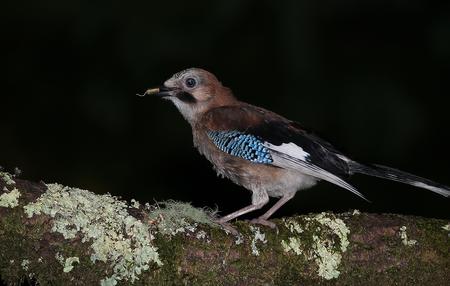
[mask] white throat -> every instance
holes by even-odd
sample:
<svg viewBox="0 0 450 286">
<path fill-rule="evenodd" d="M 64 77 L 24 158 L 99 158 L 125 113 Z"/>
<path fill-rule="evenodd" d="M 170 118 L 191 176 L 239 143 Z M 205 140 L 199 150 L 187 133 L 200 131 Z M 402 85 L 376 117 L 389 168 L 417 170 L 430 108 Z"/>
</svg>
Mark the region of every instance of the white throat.
<svg viewBox="0 0 450 286">
<path fill-rule="evenodd" d="M 169 100 L 172 101 L 184 118 L 192 125 L 197 117 L 201 110 L 198 106 L 198 104 L 192 104 L 184 102 L 180 100 L 176 97 L 168 97 Z"/>
</svg>

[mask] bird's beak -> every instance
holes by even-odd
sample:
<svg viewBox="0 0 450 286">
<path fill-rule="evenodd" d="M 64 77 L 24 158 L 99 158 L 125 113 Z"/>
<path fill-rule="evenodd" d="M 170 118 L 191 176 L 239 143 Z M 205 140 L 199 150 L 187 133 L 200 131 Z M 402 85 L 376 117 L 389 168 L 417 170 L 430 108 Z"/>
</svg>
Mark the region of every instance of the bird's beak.
<svg viewBox="0 0 450 286">
<path fill-rule="evenodd" d="M 137 95 L 142 97 L 148 95 L 155 95 L 159 97 L 164 97 L 172 95 L 173 88 L 171 88 L 167 87 L 163 85 L 157 88 L 153 88 L 146 90 L 144 94 L 137 94 Z"/>
</svg>

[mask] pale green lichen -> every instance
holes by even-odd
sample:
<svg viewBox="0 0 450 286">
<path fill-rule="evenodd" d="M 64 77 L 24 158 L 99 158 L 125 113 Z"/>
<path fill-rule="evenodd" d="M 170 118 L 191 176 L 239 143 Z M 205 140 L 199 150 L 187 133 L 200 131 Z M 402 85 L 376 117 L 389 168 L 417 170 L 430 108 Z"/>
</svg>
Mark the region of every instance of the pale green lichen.
<svg viewBox="0 0 450 286">
<path fill-rule="evenodd" d="M 6 183 L 4 184 L 11 185 L 15 185 L 15 181 L 13 180 L 11 175 L 9 173 L 5 172 L 0 172 L 0 179 L 1 179 Z"/>
<path fill-rule="evenodd" d="M 349 235 L 350 231 L 346 225 L 341 219 L 337 218 L 332 218 L 328 217 L 326 213 L 322 212 L 324 213 L 317 214 L 314 218 L 316 221 L 325 226 L 326 226 L 331 229 L 333 233 L 339 237 L 340 241 L 340 247 L 342 252 L 346 251 L 349 244 L 348 237 L 348 233 Z"/>
<path fill-rule="evenodd" d="M 131 199 L 131 204 L 130 208 L 131 207 L 138 209 L 140 208 L 140 204 L 139 201 L 135 200 L 136 199 Z"/>
<path fill-rule="evenodd" d="M 250 229 L 253 233 L 253 237 L 251 243 L 252 254 L 256 256 L 260 256 L 260 252 L 256 245 L 258 241 L 262 242 L 263 244 L 267 243 L 267 240 L 265 238 L 265 234 L 261 232 L 259 227 L 250 226 Z"/>
<path fill-rule="evenodd" d="M 64 258 L 58 251 L 55 255 L 55 259 L 61 264 L 63 265 L 64 263 Z"/>
<path fill-rule="evenodd" d="M 22 259 L 21 265 L 23 269 L 23 270 L 28 271 L 30 262 L 28 259 L 24 259 L 23 261 Z"/>
<path fill-rule="evenodd" d="M 153 236 L 146 225 L 128 214 L 126 203 L 108 194 L 104 195 L 97 195 L 85 190 L 67 187 L 57 184 L 47 184 L 48 190 L 33 203 L 24 206 L 25 213 L 30 217 L 34 215 L 46 214 L 53 218 L 53 231 L 62 234 L 65 239 L 70 239 L 80 236 L 82 242 L 91 244 L 92 253 L 90 258 L 92 262 L 100 261 L 112 264 L 113 273 L 110 277 L 106 277 L 103 281 L 124 280 L 134 282 L 142 272 L 148 269 L 151 263 L 162 265 L 156 247 L 152 245 Z"/>
<path fill-rule="evenodd" d="M 339 252 L 335 252 L 330 246 L 332 242 L 328 240 L 322 240 L 317 236 L 313 236 L 313 240 L 315 243 L 314 247 L 315 257 L 316 255 L 315 261 L 318 266 L 318 275 L 328 280 L 339 277 L 340 271 L 337 270 L 340 264 L 342 256 Z"/>
<path fill-rule="evenodd" d="M 303 254 L 307 260 L 314 260 L 318 267 L 318 275 L 328 280 L 333 279 L 338 277 L 340 273 L 338 270 L 342 257 L 342 253 L 346 251 L 349 244 L 348 237 L 350 231 L 343 221 L 330 214 L 322 213 L 314 216 L 303 218 L 306 222 L 303 228 L 299 223 L 293 219 L 289 219 L 285 220 L 285 225 L 294 236 L 289 237 L 288 241 L 282 240 L 281 243 L 282 247 L 285 252 L 293 252 L 297 255 Z M 302 240 L 308 241 L 312 238 L 313 243 L 312 247 L 308 248 L 302 244 Z M 330 235 L 339 237 L 339 243 L 329 237 Z M 335 249 L 337 244 L 338 250 Z M 321 224 L 318 227 L 317 223 Z"/>
<path fill-rule="evenodd" d="M 303 230 L 300 225 L 295 219 L 289 218 L 288 219 L 284 219 L 284 224 L 290 231 L 290 232 L 294 233 L 298 233 L 299 234 L 303 232 Z"/>
<path fill-rule="evenodd" d="M 399 231 L 399 235 L 402 240 L 403 245 L 408 246 L 413 246 L 417 244 L 417 241 L 412 239 L 408 239 L 408 237 L 406 231 L 406 226 L 402 226 Z"/>
<path fill-rule="evenodd" d="M 450 231 L 450 223 L 441 227 L 443 228 L 441 229 L 447 230 L 445 231 Z"/>
<path fill-rule="evenodd" d="M 57 254 L 56 252 L 55 258 L 64 268 L 63 267 L 63 272 L 67 273 L 71 271 L 74 267 L 73 263 L 78 262 L 76 263 L 80 263 L 78 257 L 70 257 L 66 259 L 58 252 Z"/>
<path fill-rule="evenodd" d="M 63 272 L 67 273 L 71 271 L 74 267 L 73 263 L 80 263 L 79 258 L 77 257 L 70 257 L 65 260 L 64 265 Z"/>
<path fill-rule="evenodd" d="M 102 279 L 100 284 L 102 285 L 100 286 L 113 286 L 117 285 L 118 282 L 117 281 L 114 277 L 109 277 L 111 278 Z"/>
<path fill-rule="evenodd" d="M 289 237 L 287 242 L 283 240 L 281 242 L 283 248 L 285 252 L 288 252 L 292 250 L 296 255 L 300 255 L 302 253 L 300 240 L 296 237 Z M 300 225 L 296 220 L 292 218 L 287 218 L 289 219 L 284 219 L 284 225 L 289 229 L 291 233 L 296 234 L 300 234 L 304 232 L 304 231 Z"/>
<path fill-rule="evenodd" d="M 7 193 L 2 193 L 4 194 L 0 195 L 0 207 L 4 207 L 13 208 L 19 205 L 18 199 L 21 195 L 18 189 L 16 188 L 13 189 L 13 190 Z"/>
<path fill-rule="evenodd" d="M 352 215 L 360 215 L 361 214 L 359 210 L 355 209 L 354 209 L 352 213 Z"/>
<path fill-rule="evenodd" d="M 197 233 L 196 238 L 200 240 L 203 239 L 207 238 L 207 235 L 205 231 L 203 230 L 201 230 Z"/>
<path fill-rule="evenodd" d="M 188 203 L 173 201 L 168 201 L 166 202 L 158 203 L 153 206 L 145 206 L 149 211 L 149 219 L 151 223 L 156 224 L 159 232 L 166 235 L 176 235 L 177 233 L 194 232 L 199 224 L 205 224 L 213 227 L 217 227 L 217 224 L 213 222 L 212 218 L 215 217 L 216 212 L 208 209 L 200 209 L 194 207 Z"/>
<path fill-rule="evenodd" d="M 207 233 L 203 230 L 199 230 L 201 231 L 198 231 L 196 235 L 196 239 L 200 240 L 204 240 L 208 243 L 210 243 L 210 238 L 209 240 Z"/>
<path fill-rule="evenodd" d="M 239 234 L 236 236 L 235 245 L 239 245 L 245 242 L 244 241 L 244 240 L 241 234 Z"/>
<path fill-rule="evenodd" d="M 284 252 L 288 252 L 292 250 L 296 255 L 298 255 L 302 254 L 301 244 L 300 240 L 296 237 L 289 237 L 289 242 L 287 242 L 283 240 L 281 242 Z"/>
</svg>

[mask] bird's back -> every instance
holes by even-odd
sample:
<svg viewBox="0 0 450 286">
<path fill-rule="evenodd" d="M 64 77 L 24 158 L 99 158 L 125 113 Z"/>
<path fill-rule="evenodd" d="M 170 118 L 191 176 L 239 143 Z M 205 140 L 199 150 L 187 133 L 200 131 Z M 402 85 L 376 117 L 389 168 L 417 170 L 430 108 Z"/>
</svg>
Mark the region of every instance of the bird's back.
<svg viewBox="0 0 450 286">
<path fill-rule="evenodd" d="M 342 158 L 344 156 L 329 143 L 302 128 L 298 123 L 294 122 L 266 109 L 240 102 L 239 104 L 219 107 L 210 110 L 204 114 L 195 129 L 200 133 L 208 130 L 215 131 L 238 131 L 244 134 L 251 134 L 262 141 L 269 142 L 274 145 L 294 143 L 304 149 L 309 155 L 309 159 L 313 161 L 319 167 L 340 176 L 346 176 L 349 172 L 347 164 Z"/>
</svg>

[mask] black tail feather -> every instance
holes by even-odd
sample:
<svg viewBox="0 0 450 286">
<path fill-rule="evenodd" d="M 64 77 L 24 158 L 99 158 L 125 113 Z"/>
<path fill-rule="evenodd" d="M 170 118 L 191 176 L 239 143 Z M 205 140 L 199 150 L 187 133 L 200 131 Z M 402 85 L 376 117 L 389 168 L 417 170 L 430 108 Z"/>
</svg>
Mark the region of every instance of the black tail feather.
<svg viewBox="0 0 450 286">
<path fill-rule="evenodd" d="M 373 165 L 367 166 L 350 160 L 349 164 L 350 172 L 353 173 L 358 173 L 390 180 L 399 182 L 411 185 L 417 187 L 429 190 L 436 193 L 446 197 L 450 197 L 450 189 L 449 187 L 418 176 L 389 167 L 380 165 Z"/>
</svg>

